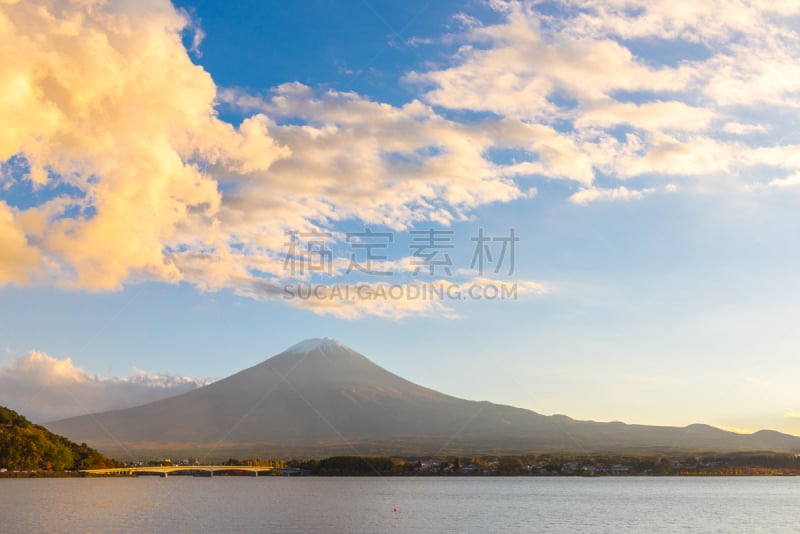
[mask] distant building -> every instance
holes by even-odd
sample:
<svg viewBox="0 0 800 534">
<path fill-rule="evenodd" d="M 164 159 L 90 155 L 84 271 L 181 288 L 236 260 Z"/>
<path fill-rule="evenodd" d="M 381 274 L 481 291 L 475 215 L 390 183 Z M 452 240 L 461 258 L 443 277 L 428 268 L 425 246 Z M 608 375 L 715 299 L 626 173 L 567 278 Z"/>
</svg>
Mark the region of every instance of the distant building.
<svg viewBox="0 0 800 534">
<path fill-rule="evenodd" d="M 617 464 L 619 465 L 612 465 L 610 469 L 610 473 L 613 475 L 623 475 L 628 474 L 631 468 L 630 466 L 625 465 L 621 465 Z"/>
</svg>

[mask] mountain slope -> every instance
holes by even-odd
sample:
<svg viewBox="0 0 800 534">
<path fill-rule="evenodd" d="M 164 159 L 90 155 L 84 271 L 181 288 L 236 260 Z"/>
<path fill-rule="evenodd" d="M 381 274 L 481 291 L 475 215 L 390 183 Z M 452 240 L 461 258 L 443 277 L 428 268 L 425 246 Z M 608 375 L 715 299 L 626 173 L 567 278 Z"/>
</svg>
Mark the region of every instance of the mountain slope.
<svg viewBox="0 0 800 534">
<path fill-rule="evenodd" d="M 84 444 L 79 445 L 61 436 L 53 434 L 43 427 L 33 424 L 13 410 L 0 406 L 0 467 L 13 471 L 17 470 L 58 471 L 97 468 L 113 467 L 117 464 Z"/>
<path fill-rule="evenodd" d="M 527 410 L 485 402 L 463 400 L 414 384 L 381 368 L 362 355 L 331 339 L 307 340 L 262 363 L 197 390 L 135 408 L 67 419 L 47 425 L 54 431 L 85 441 L 105 451 L 149 449 L 192 453 L 212 449 L 232 454 L 267 449 L 274 454 L 311 454 L 323 452 L 429 453 L 497 451 L 522 452 L 537 450 L 603 451 L 668 449 L 677 450 L 800 450 L 800 438 L 769 432 L 741 435 L 702 425 L 679 428 L 576 421 L 564 416 L 546 416 Z"/>
</svg>

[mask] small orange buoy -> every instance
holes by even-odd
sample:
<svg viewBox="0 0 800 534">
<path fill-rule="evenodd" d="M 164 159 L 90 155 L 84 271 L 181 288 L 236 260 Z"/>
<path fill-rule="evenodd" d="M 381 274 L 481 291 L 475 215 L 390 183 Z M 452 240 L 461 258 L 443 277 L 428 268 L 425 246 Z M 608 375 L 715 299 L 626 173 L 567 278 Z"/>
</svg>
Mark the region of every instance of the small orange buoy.
<svg viewBox="0 0 800 534">
<path fill-rule="evenodd" d="M 398 510 L 395 506 L 393 509 L 393 512 L 397 512 Z"/>
</svg>

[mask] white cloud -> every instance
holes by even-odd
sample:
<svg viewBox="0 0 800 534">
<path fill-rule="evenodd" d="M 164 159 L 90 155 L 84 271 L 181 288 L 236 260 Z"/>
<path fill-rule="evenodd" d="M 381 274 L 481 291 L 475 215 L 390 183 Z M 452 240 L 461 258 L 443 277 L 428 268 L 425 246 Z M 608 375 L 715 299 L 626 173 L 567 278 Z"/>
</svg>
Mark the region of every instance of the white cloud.
<svg viewBox="0 0 800 534">
<path fill-rule="evenodd" d="M 708 0 L 700 3 L 690 0 L 564 0 L 563 5 L 581 8 L 577 17 L 561 22 L 560 28 L 578 35 L 615 35 L 625 39 L 646 38 L 657 38 L 669 40 L 696 42 L 712 45 L 759 32 L 780 22 L 780 18 L 800 13 L 800 7 L 792 0 L 775 1 L 769 0 Z"/>
<path fill-rule="evenodd" d="M 554 31 L 543 24 L 545 17 L 538 13 L 531 2 L 497 2 L 508 17 L 503 23 L 471 29 L 463 36 L 469 42 L 461 48 L 455 59 L 455 65 L 442 69 L 408 74 L 410 81 L 434 86 L 425 95 L 426 100 L 435 105 L 450 108 L 490 111 L 503 116 L 529 120 L 563 116 L 563 110 L 552 99 L 559 96 L 586 102 L 606 99 L 612 91 L 678 91 L 689 83 L 693 75 L 691 69 L 665 67 L 653 68 L 637 58 L 624 46 L 609 38 L 575 38 L 560 31 Z"/>
<path fill-rule="evenodd" d="M 792 188 L 800 186 L 800 173 L 796 173 L 791 175 L 784 178 L 779 178 L 773 179 L 767 184 L 771 187 L 780 188 Z"/>
<path fill-rule="evenodd" d="M 35 422 L 45 422 L 76 415 L 128 408 L 180 394 L 207 384 L 209 380 L 162 374 L 152 375 L 142 371 L 135 371 L 125 378 L 107 377 L 89 374 L 73 364 L 70 358 L 60 360 L 40 352 L 35 351 L 15 359 L 7 367 L 0 367 L 0 404 L 16 410 Z"/>
<path fill-rule="evenodd" d="M 643 130 L 659 132 L 665 130 L 680 130 L 691 131 L 706 130 L 717 114 L 712 110 L 690 106 L 684 103 L 675 101 L 665 102 L 652 102 L 641 105 L 609 101 L 593 104 L 574 121 L 577 128 L 596 126 L 606 127 L 616 125 L 627 124 Z"/>
<path fill-rule="evenodd" d="M 496 288 L 507 291 L 515 291 L 520 295 L 543 295 L 551 292 L 551 289 L 546 285 L 537 281 L 513 279 L 504 280 L 482 276 L 478 276 L 461 285 L 468 291 L 470 287 L 489 287 Z"/>
<path fill-rule="evenodd" d="M 498 0 L 490 4 L 504 17 L 500 22 L 469 28 L 460 35 L 463 45 L 449 63 L 437 69 L 410 73 L 409 80 L 423 84 L 425 100 L 436 106 L 489 112 L 528 123 L 559 124 L 563 136 L 574 139 L 593 168 L 613 177 L 677 175 L 702 177 L 724 173 L 738 175 L 754 164 L 786 168 L 786 160 L 754 156 L 759 151 L 778 149 L 792 116 L 799 120 L 797 93 L 800 88 L 800 67 L 794 59 L 800 54 L 800 35 L 788 16 L 800 14 L 800 3 L 784 2 L 714 0 L 707 2 L 660 0 L 649 2 L 629 0 L 561 0 L 557 16 L 540 11 L 538 2 L 523 0 Z M 719 131 L 736 135 L 769 132 L 774 137 L 761 146 L 720 140 Z M 686 58 L 674 62 L 658 49 L 687 50 Z M 654 50 L 641 52 L 642 42 Z"/>
<path fill-rule="evenodd" d="M 585 188 L 575 193 L 570 196 L 570 201 L 579 205 L 586 206 L 593 202 L 600 201 L 615 201 L 619 200 L 623 201 L 636 200 L 642 199 L 644 195 L 654 192 L 656 189 L 630 190 L 623 186 L 613 189 L 593 188 Z"/>
<path fill-rule="evenodd" d="M 800 145 L 784 145 L 756 148 L 746 152 L 741 156 L 746 163 L 753 165 L 764 165 L 782 169 L 800 169 Z"/>
<path fill-rule="evenodd" d="M 767 131 L 767 128 L 759 124 L 746 124 L 738 122 L 728 122 L 723 125 L 722 131 L 737 135 L 746 135 L 752 133 L 763 133 Z"/>
<path fill-rule="evenodd" d="M 548 126 L 506 124 L 502 119 L 480 125 L 451 122 L 417 100 L 397 108 L 353 93 L 331 91 L 320 93 L 299 83 L 287 83 L 272 90 L 266 98 L 218 90 L 208 73 L 191 61 L 179 35 L 186 28 L 194 33 L 194 48 L 203 40 L 195 24 L 165 1 L 108 3 L 97 0 L 79 3 L 47 0 L 0 7 L 0 30 L 6 35 L 0 46 L 0 100 L 14 104 L 0 109 L 0 118 L 7 126 L 0 134 L 0 161 L 20 155 L 30 167 L 26 177 L 41 188 L 68 183 L 78 194 L 57 196 L 30 209 L 15 209 L 0 201 L 0 283 L 48 282 L 67 287 L 117 289 L 130 280 L 187 281 L 207 290 L 229 288 L 246 295 L 285 276 L 281 254 L 285 249 L 285 230 L 329 230 L 347 218 L 400 230 L 423 220 L 446 226 L 465 218 L 474 207 L 525 197 L 513 178 L 530 174 L 591 181 L 591 169 L 573 142 Z M 503 166 L 486 156 L 497 145 L 535 152 L 539 158 L 535 169 Z M 237 129 L 217 118 L 215 107 L 220 100 L 252 112 Z"/>
<path fill-rule="evenodd" d="M 416 36 L 412 36 L 406 40 L 406 43 L 411 46 L 415 47 L 419 46 L 432 44 L 433 40 L 430 38 L 425 38 Z"/>
<path fill-rule="evenodd" d="M 287 217 L 324 222 L 355 218 L 371 224 L 382 224 L 397 229 L 437 216 L 449 221 L 459 217 L 454 211 L 470 209 L 487 203 L 512 200 L 522 195 L 515 183 L 502 177 L 502 169 L 484 157 L 485 152 L 498 142 L 535 144 L 548 142 L 558 137 L 553 131 L 532 132 L 527 139 L 494 139 L 490 133 L 500 125 L 489 125 L 488 129 L 454 123 L 445 119 L 417 100 L 399 108 L 367 99 L 355 94 L 330 91 L 319 95 L 309 87 L 295 83 L 277 87 L 270 99 L 261 101 L 245 96 L 244 106 L 257 106 L 263 111 L 252 119 L 268 122 L 271 134 L 281 145 L 290 148 L 292 154 L 263 171 L 248 173 L 237 190 L 229 194 L 223 205 L 223 223 L 242 220 L 246 216 L 270 223 L 265 217 Z M 222 95 L 235 105 L 240 103 L 237 94 L 229 92 Z M 289 124 L 282 125 L 275 122 L 290 120 Z"/>
<path fill-rule="evenodd" d="M 218 184 L 196 161 L 234 169 L 262 169 L 289 152 L 274 145 L 262 124 L 245 123 L 238 130 L 215 118 L 215 86 L 209 75 L 191 61 L 178 36 L 188 21 L 166 1 L 108 3 L 103 1 L 69 2 L 50 0 L 0 6 L 0 123 L 0 161 L 20 154 L 30 166 L 27 177 L 40 188 L 57 183 L 69 185 L 80 193 L 60 196 L 23 211 L 0 206 L 3 241 L 13 240 L 10 253 L 40 267 L 36 277 L 27 270 L 0 265 L 2 278 L 20 282 L 48 276 L 62 285 L 104 289 L 119 288 L 126 279 L 137 278 L 178 281 L 182 272 L 164 256 L 164 247 L 180 245 L 188 228 L 199 243 L 212 236 L 221 199 Z M 64 217 L 66 212 L 77 211 L 83 215 Z"/>
<path fill-rule="evenodd" d="M 27 243 L 24 231 L 16 224 L 15 215 L 5 202 L 0 201 L 0 284 L 11 282 L 24 282 L 31 277 L 30 273 L 38 268 L 41 260 L 39 251 Z"/>
<path fill-rule="evenodd" d="M 440 315 L 450 319 L 458 317 L 454 306 L 463 301 L 513 301 L 521 297 L 545 295 L 550 290 L 544 283 L 521 279 L 496 279 L 483 276 L 464 277 L 465 272 L 457 271 L 453 279 L 422 280 L 396 283 L 384 282 L 345 283 L 335 284 L 318 284 L 303 282 L 290 282 L 282 284 L 270 284 L 255 280 L 250 284 L 248 295 L 256 298 L 277 297 L 284 299 L 288 304 L 309 309 L 320 315 L 330 314 L 345 319 L 355 319 L 371 316 L 400 319 L 410 316 Z"/>
<path fill-rule="evenodd" d="M 136 280 L 185 281 L 205 290 L 229 288 L 243 295 L 279 297 L 287 230 L 332 232 L 344 221 L 404 230 L 423 221 L 445 226 L 468 219 L 475 208 L 535 196 L 537 180 L 569 180 L 582 188 L 568 199 L 581 206 L 597 201 L 638 199 L 657 190 L 671 191 L 672 176 L 737 178 L 754 165 L 766 167 L 763 183 L 787 188 L 800 168 L 799 148 L 782 142 L 792 117 L 799 120 L 800 36 L 786 18 L 800 10 L 794 2 L 562 0 L 557 15 L 543 14 L 537 1 L 491 1 L 501 20 L 488 25 L 466 15 L 456 17 L 459 32 L 446 37 L 460 42 L 459 51 L 442 66 L 407 74 L 421 95 L 404 105 L 389 105 L 352 92 L 322 91 L 292 81 L 258 94 L 217 87 L 210 75 L 188 57 L 203 41 L 200 25 L 166 1 L 43 0 L 0 4 L 0 151 L 2 190 L 27 179 L 40 191 L 70 190 L 24 210 L 0 199 L 0 284 L 51 283 L 62 287 L 110 290 Z M 640 50 L 641 41 L 680 51 L 692 44 L 697 54 L 675 62 Z M 648 188 L 596 187 L 597 172 L 611 180 L 644 177 Z M 217 118 L 217 105 L 231 106 L 246 116 L 237 128 Z M 452 108 L 492 113 L 481 121 L 457 119 Z M 352 308 L 308 302 L 304 304 L 353 317 Z M 432 306 L 409 303 L 394 310 L 427 313 Z M 395 312 L 367 304 L 354 315 Z M 181 31 L 192 32 L 190 51 L 182 45 Z M 510 162 L 491 155 L 498 150 L 516 154 Z"/>
</svg>

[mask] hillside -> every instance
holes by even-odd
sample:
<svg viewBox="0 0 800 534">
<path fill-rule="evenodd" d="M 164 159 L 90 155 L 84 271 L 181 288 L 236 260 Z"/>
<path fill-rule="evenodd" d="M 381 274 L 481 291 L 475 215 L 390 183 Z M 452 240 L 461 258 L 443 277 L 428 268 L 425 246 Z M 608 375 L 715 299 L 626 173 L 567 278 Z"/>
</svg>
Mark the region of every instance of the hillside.
<svg viewBox="0 0 800 534">
<path fill-rule="evenodd" d="M 33 424 L 13 410 L 0 406 L 0 467 L 12 471 L 59 471 L 109 467 L 114 467 L 117 463 L 84 444 L 79 445 L 38 425 Z"/>
</svg>

